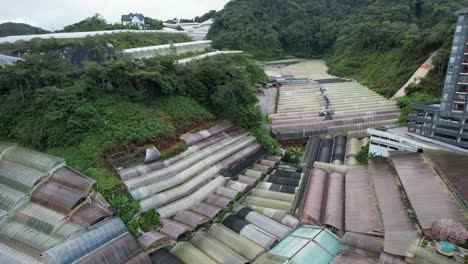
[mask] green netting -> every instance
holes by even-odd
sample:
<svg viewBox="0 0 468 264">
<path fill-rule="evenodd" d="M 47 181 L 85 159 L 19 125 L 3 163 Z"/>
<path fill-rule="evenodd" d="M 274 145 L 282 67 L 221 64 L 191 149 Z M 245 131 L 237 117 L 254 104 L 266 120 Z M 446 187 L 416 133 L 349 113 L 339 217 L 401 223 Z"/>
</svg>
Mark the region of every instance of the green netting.
<svg viewBox="0 0 468 264">
<path fill-rule="evenodd" d="M 17 164 L 4 160 L 0 160 L 0 183 L 4 184 L 11 188 L 19 190 L 26 193 L 29 193 L 34 185 L 37 184 L 40 179 L 46 175 L 46 174 L 37 170 L 33 169 Z"/>
<path fill-rule="evenodd" d="M 32 150 L 20 147 L 16 147 L 7 150 L 3 153 L 2 158 L 12 162 L 20 164 L 24 166 L 29 167 L 42 172 L 47 173 L 52 169 L 65 163 L 65 161 L 61 158 L 60 158 L 42 153 Z"/>
</svg>

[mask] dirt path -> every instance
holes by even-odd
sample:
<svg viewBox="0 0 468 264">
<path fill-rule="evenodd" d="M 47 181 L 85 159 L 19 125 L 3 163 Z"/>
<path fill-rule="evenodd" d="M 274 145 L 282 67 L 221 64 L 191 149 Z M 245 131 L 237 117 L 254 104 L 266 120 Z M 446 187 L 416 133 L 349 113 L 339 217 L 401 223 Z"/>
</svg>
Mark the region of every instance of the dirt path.
<svg viewBox="0 0 468 264">
<path fill-rule="evenodd" d="M 436 54 L 436 52 L 435 52 L 431 54 L 431 55 L 420 67 L 411 77 L 405 85 L 399 89 L 397 93 L 392 97 L 391 96 L 391 100 L 395 100 L 400 97 L 402 97 L 406 95 L 406 88 L 410 85 L 414 83 L 414 84 L 418 84 L 420 83 L 422 78 L 426 77 L 430 70 L 434 67 L 432 61 L 432 60 Z"/>
</svg>

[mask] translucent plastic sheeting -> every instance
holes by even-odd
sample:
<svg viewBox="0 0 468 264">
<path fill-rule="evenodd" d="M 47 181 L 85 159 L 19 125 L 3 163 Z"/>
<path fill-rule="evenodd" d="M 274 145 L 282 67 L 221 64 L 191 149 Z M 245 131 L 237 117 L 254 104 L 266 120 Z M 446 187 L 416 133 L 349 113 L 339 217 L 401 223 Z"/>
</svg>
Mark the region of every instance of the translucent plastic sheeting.
<svg viewBox="0 0 468 264">
<path fill-rule="evenodd" d="M 278 242 L 279 238 L 268 232 L 254 225 L 249 223 L 243 219 L 237 216 L 233 215 L 229 215 L 223 220 L 223 225 L 227 226 L 227 227 L 245 237 L 259 245 L 265 249 L 268 249 L 276 243 Z"/>
<path fill-rule="evenodd" d="M 94 197 L 89 199 L 79 206 L 70 216 L 70 221 L 75 223 L 86 228 L 88 228 L 107 218 L 112 217 L 113 213 L 110 209 L 100 203 L 97 198 Z"/>
<path fill-rule="evenodd" d="M 210 221 L 211 220 L 207 217 L 191 211 L 185 210 L 183 210 L 179 212 L 173 217 L 173 221 L 174 220 L 187 225 L 193 228 L 197 228 L 197 227 L 206 223 Z"/>
<path fill-rule="evenodd" d="M 200 160 L 195 164 L 183 171 L 175 175 L 168 179 L 157 182 L 150 185 L 144 186 L 136 190 L 132 190 L 131 193 L 134 198 L 137 199 L 145 198 L 152 195 L 171 188 L 186 181 L 190 179 L 195 175 L 209 168 L 214 164 L 231 155 L 243 148 L 254 142 L 255 142 L 255 138 L 251 136 L 246 137 L 242 137 L 237 141 L 216 153 L 211 153 L 211 155 L 204 160 Z"/>
<path fill-rule="evenodd" d="M 214 260 L 219 263 L 232 264 L 240 264 L 249 263 L 249 261 L 235 251 L 224 245 L 219 241 L 211 236 L 203 232 L 196 234 L 191 241 L 192 244 Z"/>
<path fill-rule="evenodd" d="M 195 53 L 204 51 L 211 46 L 211 41 L 196 41 L 192 42 L 188 42 L 172 44 L 168 44 L 138 48 L 127 49 L 122 51 L 125 55 L 129 55 L 136 59 L 153 58 L 151 57 L 171 55 L 174 51 L 173 48 L 175 47 L 176 54 L 182 54 L 190 52 L 195 52 Z"/>
<path fill-rule="evenodd" d="M 213 166 L 192 178 L 181 184 L 173 188 L 150 197 L 141 201 L 140 203 L 142 208 L 151 206 L 156 208 L 160 207 L 180 198 L 185 196 L 194 190 L 198 187 L 208 182 L 217 176 L 220 170 L 217 166 Z"/>
<path fill-rule="evenodd" d="M 51 176 L 49 180 L 68 187 L 74 189 L 78 190 L 86 194 L 90 192 L 94 186 L 96 182 L 88 177 L 87 177 L 75 170 L 67 166 L 64 166 L 55 171 Z"/>
<path fill-rule="evenodd" d="M 124 181 L 127 181 L 149 173 L 153 171 L 160 170 L 169 166 L 193 154 L 198 151 L 229 137 L 229 135 L 227 132 L 223 132 L 211 137 L 191 146 L 186 150 L 180 154 L 166 160 L 147 164 L 144 164 L 134 167 L 120 170 L 119 173 L 121 177 Z"/>
<path fill-rule="evenodd" d="M 139 249 L 138 245 L 133 237 L 128 233 L 124 233 L 98 248 L 81 258 L 73 263 L 80 264 L 109 264 L 120 263 L 129 257 Z"/>
<path fill-rule="evenodd" d="M 292 229 L 277 222 L 272 219 L 267 217 L 244 206 L 240 205 L 235 208 L 236 215 L 264 230 L 270 233 L 279 238 L 284 238 Z"/>
<path fill-rule="evenodd" d="M 252 186 L 256 184 L 255 183 L 258 181 L 254 178 L 248 177 L 243 175 L 239 175 L 238 177 L 238 181 L 245 183 Z"/>
<path fill-rule="evenodd" d="M 66 162 L 63 159 L 53 156 L 42 153 L 32 150 L 20 147 L 15 147 L 9 149 L 2 154 L 2 158 L 11 162 L 17 163 L 30 168 L 40 171 L 44 173 L 48 173 L 52 169 L 62 165 Z"/>
<path fill-rule="evenodd" d="M 160 170 L 155 171 L 151 172 L 146 175 L 125 182 L 126 186 L 130 189 L 136 189 L 136 188 L 169 178 L 170 176 L 180 172 L 186 169 L 204 159 L 210 156 L 214 153 L 219 151 L 240 139 L 246 136 L 246 133 L 241 135 L 234 135 L 223 140 L 198 151 L 167 167 Z"/>
<path fill-rule="evenodd" d="M 265 166 L 272 168 L 276 166 L 277 164 L 277 162 L 265 159 L 264 159 L 260 161 L 259 164 Z"/>
<path fill-rule="evenodd" d="M 37 258 L 39 253 L 51 248 L 61 243 L 61 240 L 40 232 L 28 226 L 10 220 L 6 220 L 0 227 L 0 241 L 12 247 L 28 254 Z"/>
<path fill-rule="evenodd" d="M 170 217 L 176 214 L 178 211 L 188 209 L 195 206 L 198 203 L 202 201 L 208 197 L 208 196 L 216 191 L 218 187 L 222 186 L 225 182 L 224 177 L 218 176 L 214 180 L 203 186 L 189 196 L 185 197 L 163 207 L 157 209 L 158 214 L 162 217 Z M 144 212 L 150 209 L 150 207 L 141 208 Z"/>
<path fill-rule="evenodd" d="M 186 233 L 194 230 L 194 227 L 192 227 L 183 223 L 169 219 L 162 219 L 161 222 L 162 227 L 160 228 L 159 232 L 160 232 L 166 235 L 170 238 L 177 241 L 179 239 L 183 237 Z"/>
<path fill-rule="evenodd" d="M 214 260 L 209 257 L 204 253 L 191 244 L 187 242 L 181 242 L 172 248 L 170 252 L 174 255 L 181 261 L 186 264 L 200 263 L 207 264 L 218 264 Z"/>
<path fill-rule="evenodd" d="M 40 231 L 46 234 L 49 234 L 61 239 L 64 239 L 82 230 L 80 226 L 74 224 L 67 221 L 65 215 L 52 210 L 35 203 L 27 202 L 20 208 L 16 211 L 12 217 L 16 222 L 22 223 Z"/>
<path fill-rule="evenodd" d="M 216 190 L 216 192 L 217 194 L 228 198 L 232 200 L 238 199 L 240 195 L 239 191 L 237 190 L 232 189 L 227 187 L 221 186 Z"/>
<path fill-rule="evenodd" d="M 153 232 L 148 232 L 143 234 L 139 239 L 138 242 L 141 247 L 145 250 L 151 252 L 158 250 L 162 248 L 174 245 L 176 242 L 165 235 L 157 231 L 151 231 Z"/>
<path fill-rule="evenodd" d="M 232 200 L 226 197 L 216 194 L 212 194 L 208 195 L 205 201 L 207 203 L 224 208 L 225 208 L 229 207 L 227 206 L 232 203 Z"/>
<path fill-rule="evenodd" d="M 252 178 L 258 179 L 262 178 L 263 174 L 262 172 L 251 169 L 247 169 L 244 173 L 244 175 Z"/>
<path fill-rule="evenodd" d="M 264 249 L 250 240 L 244 237 L 224 226 L 220 224 L 213 224 L 208 232 L 209 235 L 221 242 L 226 246 L 230 248 L 247 259 L 251 261 L 264 252 Z"/>
<path fill-rule="evenodd" d="M 255 157 L 258 152 L 261 148 L 260 144 L 256 143 L 252 143 L 252 144 L 237 152 L 225 159 L 219 162 L 219 163 L 223 168 L 227 168 L 234 164 L 236 164 L 236 166 L 239 161 L 246 161 L 244 160 L 251 161 L 251 157 Z M 253 162 L 256 160 L 252 160 L 251 162 Z"/>
<path fill-rule="evenodd" d="M 277 200 L 289 202 L 294 202 L 295 196 L 294 194 L 283 193 L 279 192 L 275 192 L 267 190 L 259 189 L 252 189 L 251 194 L 252 195 L 254 196 L 267 198 Z"/>
<path fill-rule="evenodd" d="M 271 167 L 258 164 L 254 164 L 252 167 L 253 170 L 259 171 L 266 174 L 270 172 L 272 168 Z"/>
<path fill-rule="evenodd" d="M 202 140 L 210 137 L 216 134 L 224 131 L 232 127 L 232 124 L 231 124 L 227 122 L 221 122 L 223 123 L 216 124 L 216 125 L 205 130 L 200 131 L 195 133 L 187 133 L 181 136 L 181 140 L 182 139 L 189 145 L 191 145 L 198 142 Z"/>
<path fill-rule="evenodd" d="M 226 186 L 232 190 L 239 192 L 243 192 L 250 186 L 247 184 L 243 183 L 239 181 L 229 180 L 226 184 Z M 236 197 L 232 198 L 224 195 L 225 197 L 229 197 L 229 198 L 233 199 Z"/>
<path fill-rule="evenodd" d="M 17 264 L 38 264 L 43 263 L 34 258 L 19 251 L 2 243 L 0 243 L 0 263 Z"/>
<path fill-rule="evenodd" d="M 291 211 L 292 203 L 283 201 L 279 201 L 271 199 L 261 197 L 251 196 L 247 196 L 243 203 L 246 205 L 253 205 L 265 207 L 269 208 L 273 208 L 287 211 Z"/>
<path fill-rule="evenodd" d="M 31 190 L 46 174 L 42 172 L 14 163 L 4 160 L 0 160 L 0 183 L 4 184 L 11 188 L 27 193 L 29 193 Z"/>
<path fill-rule="evenodd" d="M 215 218 L 223 209 L 224 208 L 220 207 L 206 203 L 203 202 L 199 203 L 190 209 L 192 211 L 197 213 L 208 217 L 211 219 Z"/>
<path fill-rule="evenodd" d="M 295 228 L 300 225 L 301 221 L 297 218 L 291 215 L 287 212 L 286 211 L 272 208 L 268 208 L 259 206 L 249 206 L 249 208 L 266 216 L 284 225 L 294 229 Z"/>
<path fill-rule="evenodd" d="M 253 262 L 253 264 L 283 264 L 288 263 L 295 264 L 295 262 L 290 261 L 289 258 L 282 256 L 276 255 L 268 252 L 262 255 Z"/>
<path fill-rule="evenodd" d="M 16 144 L 7 142 L 1 142 L 0 140 L 0 156 L 6 149 L 16 146 Z"/>
<path fill-rule="evenodd" d="M 123 222 L 118 218 L 113 218 L 94 226 L 90 229 L 75 236 L 44 252 L 43 255 L 48 263 L 52 263 L 56 264 L 61 263 L 71 263 L 93 250 L 103 245 L 112 239 L 126 232 L 126 228 Z"/>
<path fill-rule="evenodd" d="M 346 150 L 347 150 L 346 159 L 346 164 L 349 166 L 354 166 L 358 164 L 357 157 L 358 152 L 360 151 L 363 146 L 362 143 L 362 141 L 357 138 L 352 138 L 348 140 Z"/>
<path fill-rule="evenodd" d="M 9 36 L 0 38 L 0 43 L 14 43 L 18 41 L 30 41 L 37 38 L 42 39 L 48 39 L 52 38 L 57 39 L 74 39 L 85 38 L 89 36 L 106 35 L 118 34 L 123 33 L 129 32 L 135 34 L 161 33 L 162 34 L 185 34 L 187 33 L 182 31 L 180 32 L 175 31 L 157 30 L 106 30 L 104 31 L 78 32 L 59 33 L 41 34 L 26 35 L 14 36 Z"/>
<path fill-rule="evenodd" d="M 1 184 L 0 185 L 0 210 L 5 210 L 3 211 L 9 212 L 15 209 L 16 209 L 29 200 L 29 197 L 24 193 L 20 191 L 15 190 L 5 185 Z"/>
<path fill-rule="evenodd" d="M 271 253 L 287 257 L 296 264 L 316 264 L 329 263 L 337 253 L 341 250 L 341 246 L 336 236 L 326 229 L 324 229 L 308 226 L 301 226 L 294 231 L 291 235 L 282 240 L 279 244 L 269 251 Z"/>
<path fill-rule="evenodd" d="M 151 262 L 154 264 L 181 264 L 181 262 L 173 255 L 168 251 L 165 249 L 161 249 L 156 251 L 150 255 Z"/>
<path fill-rule="evenodd" d="M 64 214 L 68 214 L 81 203 L 85 201 L 86 197 L 84 193 L 80 191 L 55 182 L 49 181 L 42 181 L 37 187 L 35 187 L 31 195 L 31 201 L 42 205 L 46 207 L 54 210 Z"/>
<path fill-rule="evenodd" d="M 200 60 L 206 58 L 223 54 L 236 54 L 244 52 L 242 51 L 214 51 L 216 52 L 211 52 L 188 58 L 184 59 L 178 60 L 178 64 L 184 65 L 190 62 Z"/>
</svg>

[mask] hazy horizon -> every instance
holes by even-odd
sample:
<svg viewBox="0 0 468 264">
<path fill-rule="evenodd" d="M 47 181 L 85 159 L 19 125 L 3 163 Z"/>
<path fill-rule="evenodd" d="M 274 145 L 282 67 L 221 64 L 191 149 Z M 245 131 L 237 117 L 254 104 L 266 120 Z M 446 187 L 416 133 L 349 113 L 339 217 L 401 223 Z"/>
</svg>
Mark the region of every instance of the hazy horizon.
<svg viewBox="0 0 468 264">
<path fill-rule="evenodd" d="M 59 30 L 66 26 L 80 21 L 97 13 L 103 16 L 108 22 L 113 23 L 120 22 L 121 15 L 131 13 L 141 13 L 152 18 L 165 20 L 175 18 L 186 18 L 190 19 L 202 15 L 210 10 L 220 10 L 230 0 L 174 0 L 170 1 L 156 0 L 135 0 L 131 1 L 115 0 L 111 1 L 107 0 L 98 1 L 88 0 L 67 0 L 63 1 L 55 0 L 44 0 L 40 1 L 28 0 L 19 0 L 15 1 L 2 3 L 3 12 L 0 15 L 0 23 L 10 22 L 25 23 L 48 30 Z"/>
</svg>

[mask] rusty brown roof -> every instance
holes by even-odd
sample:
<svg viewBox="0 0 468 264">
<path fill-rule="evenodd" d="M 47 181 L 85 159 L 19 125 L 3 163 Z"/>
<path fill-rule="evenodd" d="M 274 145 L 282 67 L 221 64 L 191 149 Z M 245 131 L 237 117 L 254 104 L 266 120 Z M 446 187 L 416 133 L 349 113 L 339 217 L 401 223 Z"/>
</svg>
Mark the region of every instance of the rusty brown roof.
<svg viewBox="0 0 468 264">
<path fill-rule="evenodd" d="M 424 160 L 421 154 L 417 153 L 395 153 L 391 158 L 410 204 L 416 215 L 419 223 L 423 229 L 430 229 L 434 221 L 441 219 L 451 219 L 466 225 L 468 224 L 467 218 L 464 211 L 461 207 L 455 200 L 453 196 L 446 186 Z"/>
<path fill-rule="evenodd" d="M 413 222 L 409 215 L 407 208 L 404 203 L 402 197 L 396 178 L 393 173 L 388 160 L 384 159 L 373 159 L 369 161 L 369 166 L 373 183 L 377 197 L 378 205 L 380 211 L 382 215 L 383 224 L 385 232 L 385 236 L 384 251 L 391 254 L 403 256 L 412 256 L 408 251 L 411 245 L 418 242 L 419 237 Z"/>
<path fill-rule="evenodd" d="M 173 220 L 183 223 L 194 228 L 195 228 L 206 223 L 210 221 L 210 219 L 209 218 L 205 216 L 192 211 L 184 210 L 177 212 L 177 214 L 173 217 Z"/>
<path fill-rule="evenodd" d="M 458 193 L 458 194 L 463 200 L 466 204 L 468 200 L 468 181 L 467 172 L 468 156 L 452 153 L 431 151 L 424 153 L 431 161 L 434 168 L 438 173 L 445 181 L 451 189 Z"/>
<path fill-rule="evenodd" d="M 377 207 L 377 201 L 374 188 L 370 178 L 368 167 L 360 166 L 349 167 L 349 169 L 345 179 L 346 190 L 345 191 L 345 227 L 346 231 L 373 234 L 379 234 L 383 235 L 383 227 L 380 213 Z"/>
<path fill-rule="evenodd" d="M 152 252 L 150 251 L 155 251 L 167 246 L 175 245 L 175 241 L 171 239 L 167 236 L 157 231 L 151 231 L 153 232 L 148 232 L 143 234 L 139 239 L 138 242 L 143 249 Z"/>
<path fill-rule="evenodd" d="M 320 223 L 321 219 L 322 211 L 323 204 L 327 178 L 327 173 L 323 170 L 314 168 L 310 171 L 308 184 L 305 189 L 303 206 L 302 207 L 302 219 L 311 222 L 315 222 Z"/>
<path fill-rule="evenodd" d="M 93 197 L 89 200 L 81 205 L 72 213 L 69 220 L 75 223 L 86 228 L 87 228 L 113 215 L 113 212 L 108 208 L 104 207 L 101 203 L 98 198 Z"/>
<path fill-rule="evenodd" d="M 193 231 L 193 228 L 187 225 L 173 220 L 167 219 L 162 219 L 161 222 L 162 226 L 159 231 L 160 232 L 166 235 L 170 238 L 174 240 L 178 240 L 181 236 L 190 231 Z"/>
<path fill-rule="evenodd" d="M 322 218 L 322 222 L 326 225 L 334 227 L 340 230 L 344 230 L 344 207 L 345 177 L 342 173 L 333 172 L 328 175 L 328 182 L 327 187 L 326 198 L 324 206 L 324 212 Z"/>
<path fill-rule="evenodd" d="M 223 210 L 224 209 L 218 206 L 217 206 L 202 202 L 203 203 L 200 203 L 196 206 L 195 207 L 190 209 L 192 211 L 197 213 L 208 217 L 211 219 L 215 218 L 217 214 Z"/>
<path fill-rule="evenodd" d="M 88 177 L 71 168 L 66 166 L 60 168 L 53 173 L 50 178 L 51 181 L 67 186 L 71 188 L 79 190 L 86 194 L 92 189 L 96 182 Z"/>
<path fill-rule="evenodd" d="M 67 215 L 69 213 L 80 204 L 86 200 L 85 194 L 82 192 L 58 183 L 47 180 L 37 186 L 33 191 L 31 195 L 31 201 L 35 202 L 56 211 Z"/>
</svg>

